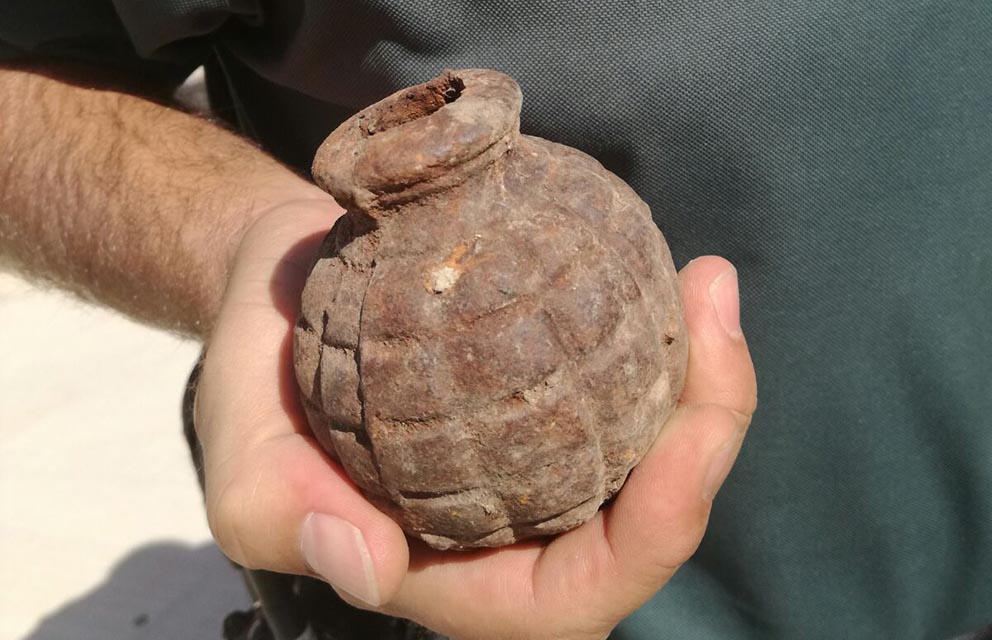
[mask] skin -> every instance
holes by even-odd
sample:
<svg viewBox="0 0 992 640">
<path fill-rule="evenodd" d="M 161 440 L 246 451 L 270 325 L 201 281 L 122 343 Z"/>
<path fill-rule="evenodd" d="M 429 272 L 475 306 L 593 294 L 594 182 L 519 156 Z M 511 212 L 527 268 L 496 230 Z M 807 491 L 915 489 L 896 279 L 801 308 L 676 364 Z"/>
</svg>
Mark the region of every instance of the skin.
<svg viewBox="0 0 992 640">
<path fill-rule="evenodd" d="M 51 70 L 0 70 L 0 149 L 11 151 L 0 155 L 0 255 L 20 270 L 116 308 L 146 322 L 205 340 L 207 354 L 196 405 L 197 429 L 204 448 L 208 521 L 220 548 L 241 566 L 312 575 L 301 551 L 301 529 L 310 514 L 328 514 L 352 523 L 366 543 L 376 586 L 375 597 L 362 600 L 331 582 L 354 605 L 409 618 L 455 638 L 603 639 L 617 623 L 652 596 L 695 551 L 704 532 L 714 496 L 738 452 L 756 404 L 756 382 L 746 342 L 739 328 L 736 272 L 726 260 L 710 256 L 691 261 L 680 273 L 690 341 L 688 375 L 680 405 L 614 502 L 586 524 L 554 539 L 471 553 L 445 554 L 408 540 L 396 524 L 369 504 L 308 433 L 293 381 L 291 335 L 303 283 L 318 242 L 342 211 L 331 198 L 244 140 L 200 118 L 121 90 L 84 88 Z"/>
</svg>

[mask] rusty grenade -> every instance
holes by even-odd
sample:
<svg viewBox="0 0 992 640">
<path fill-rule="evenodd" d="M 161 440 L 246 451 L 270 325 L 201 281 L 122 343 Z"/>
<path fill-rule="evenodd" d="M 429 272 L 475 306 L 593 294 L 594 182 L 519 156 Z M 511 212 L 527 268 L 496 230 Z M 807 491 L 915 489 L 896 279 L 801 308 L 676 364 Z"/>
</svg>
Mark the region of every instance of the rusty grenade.
<svg viewBox="0 0 992 640">
<path fill-rule="evenodd" d="M 294 337 L 295 369 L 310 427 L 322 446 L 375 505 L 395 519 L 407 533 L 439 549 L 495 546 L 566 531 L 588 520 L 615 493 L 654 440 L 682 392 L 688 345 L 676 274 L 669 250 L 645 203 L 626 184 L 585 153 L 519 132 L 521 90 L 510 76 L 487 70 L 458 70 L 394 94 L 349 118 L 322 143 L 313 162 L 313 178 L 347 210 L 324 240 L 305 287 Z"/>
</svg>

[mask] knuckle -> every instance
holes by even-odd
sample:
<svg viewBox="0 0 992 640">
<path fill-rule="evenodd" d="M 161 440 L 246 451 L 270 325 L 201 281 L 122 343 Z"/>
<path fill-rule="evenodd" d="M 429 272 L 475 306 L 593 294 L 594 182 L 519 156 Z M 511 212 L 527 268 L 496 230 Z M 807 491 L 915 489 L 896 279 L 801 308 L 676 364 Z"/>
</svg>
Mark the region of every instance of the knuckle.
<svg viewBox="0 0 992 640">
<path fill-rule="evenodd" d="M 754 410 L 741 411 L 733 409 L 728 409 L 733 416 L 735 421 L 739 428 L 746 429 L 749 427 L 752 420 Z"/>
<path fill-rule="evenodd" d="M 722 402 L 701 402 L 683 405 L 683 409 L 691 414 L 696 418 L 708 424 L 714 424 L 723 423 L 722 428 L 728 432 L 747 429 L 751 423 L 753 411 L 749 411 L 747 407 L 740 409 L 729 406 Z"/>
<path fill-rule="evenodd" d="M 208 525 L 216 542 L 223 553 L 234 562 L 246 568 L 253 569 L 258 568 L 251 557 L 249 540 L 250 524 L 247 517 L 250 509 L 251 496 L 250 485 L 243 476 L 235 476 L 215 492 L 211 492 L 208 485 L 207 512 Z"/>
<path fill-rule="evenodd" d="M 665 568 L 673 572 L 690 559 L 697 551 L 706 530 L 708 521 L 708 509 L 702 513 L 694 514 L 688 518 L 682 535 L 671 541 L 670 551 L 663 564 Z"/>
<path fill-rule="evenodd" d="M 657 580 L 657 576 L 668 576 L 672 574 L 695 554 L 700 544 L 706 529 L 708 518 L 708 509 L 699 509 L 690 513 L 686 513 L 681 516 L 680 521 L 668 528 L 673 532 L 665 542 L 664 546 L 650 561 L 651 570 L 644 572 L 652 580 Z M 655 589 L 659 588 L 661 584 L 652 584 Z"/>
<path fill-rule="evenodd" d="M 694 495 L 687 495 L 679 506 L 659 517 L 658 521 L 669 534 L 663 545 L 653 557 L 654 573 L 660 575 L 670 575 L 695 554 L 705 533 L 709 519 L 710 505 L 700 500 Z"/>
</svg>

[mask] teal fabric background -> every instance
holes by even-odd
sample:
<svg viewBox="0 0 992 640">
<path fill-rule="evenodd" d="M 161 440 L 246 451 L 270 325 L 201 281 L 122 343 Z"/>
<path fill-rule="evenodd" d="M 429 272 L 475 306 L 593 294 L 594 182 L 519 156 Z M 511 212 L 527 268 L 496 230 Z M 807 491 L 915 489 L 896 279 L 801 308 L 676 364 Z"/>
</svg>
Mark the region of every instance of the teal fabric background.
<svg viewBox="0 0 992 640">
<path fill-rule="evenodd" d="M 649 203 L 680 264 L 701 253 L 721 253 L 740 268 L 743 322 L 759 372 L 760 408 L 737 466 L 716 501 L 711 526 L 697 555 L 668 586 L 614 632 L 618 640 L 673 638 L 946 638 L 992 623 L 992 168 L 992 3 L 975 1 L 829 2 L 811 4 L 674 2 L 372 1 L 253 3 L 187 2 L 135 3 L 120 0 L 104 41 L 118 39 L 137 61 L 152 59 L 181 71 L 207 59 L 233 119 L 280 157 L 305 168 L 322 137 L 350 112 L 400 87 L 425 80 L 447 67 L 487 66 L 511 72 L 524 88 L 523 130 L 586 150 L 630 182 Z M 14 37 L 25 25 L 17 2 L 0 11 L 0 39 L 20 55 L 75 49 L 72 38 Z"/>
</svg>

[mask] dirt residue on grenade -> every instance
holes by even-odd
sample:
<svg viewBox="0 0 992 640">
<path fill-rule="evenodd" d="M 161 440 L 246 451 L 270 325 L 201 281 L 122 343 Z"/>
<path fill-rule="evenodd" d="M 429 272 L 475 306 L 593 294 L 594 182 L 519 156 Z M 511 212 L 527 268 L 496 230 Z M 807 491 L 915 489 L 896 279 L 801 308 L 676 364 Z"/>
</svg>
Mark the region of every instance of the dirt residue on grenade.
<svg viewBox="0 0 992 640">
<path fill-rule="evenodd" d="M 295 329 L 295 368 L 310 426 L 318 440 L 370 500 L 412 534 L 437 548 L 495 546 L 572 529 L 591 517 L 621 486 L 673 410 L 685 377 L 687 342 L 675 270 L 667 247 L 646 206 L 628 186 L 583 152 L 519 133 L 520 89 L 510 77 L 493 71 L 463 69 L 394 94 L 349 119 L 326 139 L 314 158 L 314 179 L 347 209 L 324 242 L 303 293 L 300 318 Z"/>
</svg>

